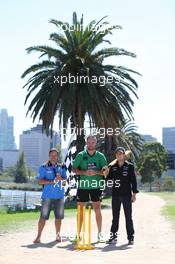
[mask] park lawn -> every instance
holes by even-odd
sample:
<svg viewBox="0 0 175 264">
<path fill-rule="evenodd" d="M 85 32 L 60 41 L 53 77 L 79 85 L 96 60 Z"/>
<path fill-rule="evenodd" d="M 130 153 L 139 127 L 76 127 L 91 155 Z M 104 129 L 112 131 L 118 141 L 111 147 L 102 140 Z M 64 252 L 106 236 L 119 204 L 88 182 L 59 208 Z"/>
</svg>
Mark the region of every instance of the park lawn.
<svg viewBox="0 0 175 264">
<path fill-rule="evenodd" d="M 109 205 L 110 207 L 111 204 L 112 196 L 107 196 L 103 197 L 102 201 L 102 205 Z"/>
<path fill-rule="evenodd" d="M 40 212 L 23 212 L 11 213 L 7 213 L 4 211 L 0 211 L 0 235 L 1 233 L 14 232 L 18 231 L 27 230 L 30 226 L 30 230 L 32 228 L 36 228 L 37 222 L 39 218 Z M 70 217 L 75 215 L 76 213 L 76 209 L 65 209 L 65 217 Z M 50 217 L 50 219 L 54 219 L 54 215 L 52 210 Z"/>
<path fill-rule="evenodd" d="M 18 231 L 27 230 L 29 226 L 31 230 L 31 228 L 36 228 L 37 222 L 39 218 L 40 212 L 38 211 L 28 212 L 24 212 L 8 213 L 4 210 L 5 211 L 0 211 L 0 233 L 14 232 Z M 74 217 L 76 214 L 76 204 L 74 204 L 69 208 L 65 208 L 65 217 Z M 102 204 L 102 208 L 105 208 L 110 206 L 111 202 L 111 197 L 105 197 L 103 200 Z M 52 210 L 50 217 L 50 219 L 54 219 L 54 215 Z"/>
<path fill-rule="evenodd" d="M 166 204 L 165 205 L 162 209 L 162 214 L 166 216 L 173 224 L 174 228 L 175 226 L 175 192 L 160 192 L 156 193 L 152 193 L 152 194 L 160 197 L 165 200 Z"/>
</svg>

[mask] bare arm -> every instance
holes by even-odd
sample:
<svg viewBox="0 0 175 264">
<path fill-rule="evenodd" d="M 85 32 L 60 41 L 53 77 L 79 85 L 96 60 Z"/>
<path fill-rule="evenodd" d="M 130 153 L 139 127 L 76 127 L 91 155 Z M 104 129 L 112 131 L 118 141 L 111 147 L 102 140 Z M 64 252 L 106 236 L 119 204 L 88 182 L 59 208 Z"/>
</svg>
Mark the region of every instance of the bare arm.
<svg viewBox="0 0 175 264">
<path fill-rule="evenodd" d="M 132 167 L 131 172 L 131 178 L 132 192 L 132 196 L 131 201 L 134 202 L 136 201 L 136 194 L 139 192 L 137 188 L 137 184 L 136 175 L 134 167 Z"/>
<path fill-rule="evenodd" d="M 41 179 L 37 182 L 41 185 L 50 184 L 54 184 L 59 181 L 63 180 L 63 179 L 59 173 L 56 178 L 53 180 L 49 180 Z"/>
<path fill-rule="evenodd" d="M 73 169 L 72 171 L 77 175 L 82 175 L 89 176 L 87 174 L 87 170 L 81 170 L 77 168 L 78 169 Z"/>
<path fill-rule="evenodd" d="M 37 182 L 41 185 L 50 184 L 54 184 L 54 181 L 44 180 L 45 179 L 41 179 Z"/>
</svg>

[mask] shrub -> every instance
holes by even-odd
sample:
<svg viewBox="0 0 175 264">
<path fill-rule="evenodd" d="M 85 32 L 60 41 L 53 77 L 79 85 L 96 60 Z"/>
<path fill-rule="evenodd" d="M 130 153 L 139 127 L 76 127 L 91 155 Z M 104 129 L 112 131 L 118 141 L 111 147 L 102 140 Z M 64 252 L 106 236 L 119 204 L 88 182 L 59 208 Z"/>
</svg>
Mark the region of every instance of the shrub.
<svg viewBox="0 0 175 264">
<path fill-rule="evenodd" d="M 173 177 L 169 176 L 167 176 L 163 179 L 162 186 L 162 190 L 165 191 L 175 191 L 175 179 L 174 181 Z"/>
</svg>

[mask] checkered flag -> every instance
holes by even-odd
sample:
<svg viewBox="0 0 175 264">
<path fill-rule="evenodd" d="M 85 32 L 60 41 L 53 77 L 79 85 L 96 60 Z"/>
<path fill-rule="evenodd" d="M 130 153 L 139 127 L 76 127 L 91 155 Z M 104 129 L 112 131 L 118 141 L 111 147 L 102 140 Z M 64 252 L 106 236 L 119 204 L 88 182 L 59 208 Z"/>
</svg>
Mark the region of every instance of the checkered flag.
<svg viewBox="0 0 175 264">
<path fill-rule="evenodd" d="M 66 172 L 67 178 L 68 180 L 71 175 L 72 171 L 72 164 L 73 160 L 72 153 L 73 155 L 72 149 L 73 148 L 69 149 L 66 155 L 64 162 Z"/>
<path fill-rule="evenodd" d="M 73 159 L 75 158 L 76 150 L 76 146 L 73 145 L 73 142 L 72 142 L 68 151 L 65 157 L 64 163 L 64 167 L 66 171 L 67 178 L 68 188 L 66 192 L 66 194 L 67 196 L 70 190 L 70 186 L 74 186 L 76 183 L 75 177 L 73 172 L 72 171 L 72 167 Z"/>
</svg>

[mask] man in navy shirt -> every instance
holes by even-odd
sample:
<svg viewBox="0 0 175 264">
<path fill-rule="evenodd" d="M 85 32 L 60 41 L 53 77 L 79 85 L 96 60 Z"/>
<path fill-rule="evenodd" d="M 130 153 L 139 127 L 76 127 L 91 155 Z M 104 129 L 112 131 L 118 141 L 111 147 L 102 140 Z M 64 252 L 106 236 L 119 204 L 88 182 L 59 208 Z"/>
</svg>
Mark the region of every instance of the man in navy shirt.
<svg viewBox="0 0 175 264">
<path fill-rule="evenodd" d="M 64 217 L 64 186 L 66 178 L 66 174 L 64 166 L 60 166 L 58 163 L 58 151 L 55 149 L 51 149 L 49 152 L 49 161 L 40 166 L 38 175 L 37 177 L 39 184 L 43 185 L 42 199 L 42 203 L 40 217 L 38 224 L 38 233 L 36 239 L 32 242 L 36 243 L 40 243 L 40 240 L 43 229 L 45 225 L 46 220 L 50 219 L 49 218 L 50 212 L 53 206 L 55 218 L 56 240 L 56 241 L 60 242 L 61 241 L 60 232 L 61 226 L 61 222 Z"/>
<path fill-rule="evenodd" d="M 134 229 L 132 217 L 132 203 L 136 201 L 136 195 L 139 191 L 137 189 L 137 184 L 135 171 L 133 163 L 126 161 L 125 150 L 123 147 L 118 147 L 115 152 L 116 160 L 109 165 L 110 169 L 109 170 L 109 174 L 106 180 L 113 182 L 112 187 L 112 211 L 113 217 L 112 224 L 110 232 L 110 238 L 108 242 L 109 244 L 117 242 L 117 234 L 119 226 L 119 220 L 121 204 L 123 204 L 124 211 L 126 223 L 126 227 L 128 242 L 129 246 L 134 244 Z"/>
</svg>

